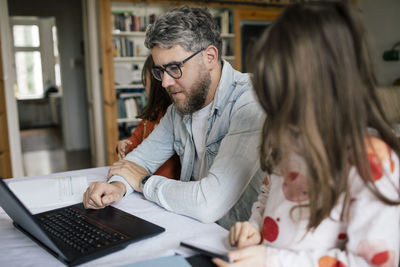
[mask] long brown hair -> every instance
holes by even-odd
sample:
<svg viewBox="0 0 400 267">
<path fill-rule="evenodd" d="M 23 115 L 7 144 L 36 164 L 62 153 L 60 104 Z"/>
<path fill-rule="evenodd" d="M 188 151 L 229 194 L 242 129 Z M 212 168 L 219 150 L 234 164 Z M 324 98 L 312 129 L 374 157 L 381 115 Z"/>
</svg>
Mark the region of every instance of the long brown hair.
<svg viewBox="0 0 400 267">
<path fill-rule="evenodd" d="M 309 204 L 297 206 L 309 207 L 310 213 L 308 229 L 314 229 L 328 216 L 342 194 L 348 198 L 348 177 L 351 166 L 355 166 L 366 185 L 380 200 L 390 205 L 399 204 L 399 201 L 390 200 L 380 193 L 372 181 L 370 168 L 367 158 L 365 143 L 368 127 L 374 128 L 388 145 L 399 154 L 399 144 L 382 109 L 375 91 L 376 83 L 367 44 L 366 32 L 358 13 L 349 5 L 341 1 L 323 1 L 293 4 L 287 7 L 276 21 L 268 28 L 254 48 L 251 60 L 254 74 L 253 84 L 260 103 L 267 115 L 264 125 L 260 157 L 262 169 L 272 172 L 281 163 L 286 161 L 288 153 L 293 149 L 303 157 L 309 169 L 308 188 Z"/>
<path fill-rule="evenodd" d="M 168 107 L 172 102 L 170 97 L 166 90 L 162 87 L 161 82 L 154 78 L 151 72 L 151 70 L 154 64 L 153 60 L 151 55 L 149 55 L 144 63 L 142 71 L 142 82 L 145 87 L 148 81 L 146 77 L 150 77 L 150 89 L 148 97 L 147 104 L 144 108 L 142 113 L 136 117 L 152 121 L 156 121 L 158 118 L 160 113 L 164 115 Z"/>
</svg>

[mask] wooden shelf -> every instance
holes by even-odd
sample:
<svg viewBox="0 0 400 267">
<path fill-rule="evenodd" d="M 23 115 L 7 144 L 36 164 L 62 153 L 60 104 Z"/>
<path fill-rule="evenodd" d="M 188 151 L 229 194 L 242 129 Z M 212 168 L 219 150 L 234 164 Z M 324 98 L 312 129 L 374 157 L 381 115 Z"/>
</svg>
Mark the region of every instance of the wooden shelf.
<svg viewBox="0 0 400 267">
<path fill-rule="evenodd" d="M 144 88 L 143 84 L 129 84 L 125 85 L 115 85 L 115 89 L 117 90 L 122 89 L 140 89 Z"/>
<path fill-rule="evenodd" d="M 225 38 L 235 38 L 235 34 L 233 33 L 225 33 L 220 35 L 222 36 L 220 37 Z"/>
<path fill-rule="evenodd" d="M 140 120 L 141 119 L 133 118 L 118 118 L 117 121 L 118 124 L 123 123 L 134 123 L 139 124 Z"/>
<path fill-rule="evenodd" d="M 122 63 L 126 62 L 130 63 L 128 62 L 143 62 L 145 61 L 147 57 L 145 56 L 139 56 L 135 57 L 114 57 L 114 62 L 118 62 Z"/>
<path fill-rule="evenodd" d="M 146 33 L 145 32 L 135 31 L 124 31 L 114 30 L 112 33 L 112 35 L 116 37 L 123 36 L 142 37 L 145 37 Z"/>
<path fill-rule="evenodd" d="M 222 56 L 222 58 L 230 62 L 231 62 L 235 61 L 236 57 L 234 56 Z"/>
</svg>

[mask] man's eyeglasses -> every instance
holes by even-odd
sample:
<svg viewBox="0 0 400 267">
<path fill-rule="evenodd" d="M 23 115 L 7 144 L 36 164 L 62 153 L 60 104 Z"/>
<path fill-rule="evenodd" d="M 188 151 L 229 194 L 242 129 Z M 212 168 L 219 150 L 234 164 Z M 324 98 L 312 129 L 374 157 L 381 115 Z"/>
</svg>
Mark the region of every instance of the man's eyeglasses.
<svg viewBox="0 0 400 267">
<path fill-rule="evenodd" d="M 167 72 L 172 78 L 177 79 L 181 78 L 182 74 L 182 72 L 181 68 L 183 64 L 195 56 L 199 53 L 205 49 L 201 49 L 196 52 L 185 59 L 183 61 L 179 62 L 170 63 L 162 66 L 156 66 L 152 68 L 152 73 L 155 79 L 162 81 L 163 76 L 164 72 Z"/>
</svg>

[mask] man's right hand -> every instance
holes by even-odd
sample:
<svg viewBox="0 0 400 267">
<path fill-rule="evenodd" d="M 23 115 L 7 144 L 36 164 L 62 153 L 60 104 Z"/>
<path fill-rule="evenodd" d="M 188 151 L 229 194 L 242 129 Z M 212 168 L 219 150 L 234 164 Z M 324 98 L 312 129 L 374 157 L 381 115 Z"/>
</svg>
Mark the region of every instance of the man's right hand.
<svg viewBox="0 0 400 267">
<path fill-rule="evenodd" d="M 100 209 L 105 207 L 121 199 L 126 191 L 125 185 L 121 182 L 114 182 L 110 183 L 102 182 L 94 182 L 90 184 L 83 197 L 83 203 L 86 209 Z"/>
</svg>

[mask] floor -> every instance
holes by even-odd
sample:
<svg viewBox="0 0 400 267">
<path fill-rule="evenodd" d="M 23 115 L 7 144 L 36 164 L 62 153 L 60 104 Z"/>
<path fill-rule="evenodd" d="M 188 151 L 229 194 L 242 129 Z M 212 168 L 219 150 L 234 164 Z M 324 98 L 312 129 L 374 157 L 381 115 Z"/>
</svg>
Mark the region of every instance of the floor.
<svg viewBox="0 0 400 267">
<path fill-rule="evenodd" d="M 21 144 L 24 170 L 26 176 L 32 176 L 43 175 L 51 173 L 67 171 L 86 168 L 91 168 L 91 161 L 90 150 L 66 151 L 63 147 L 62 133 L 59 127 L 50 127 L 48 128 L 32 129 L 20 131 L 21 137 Z"/>
</svg>

